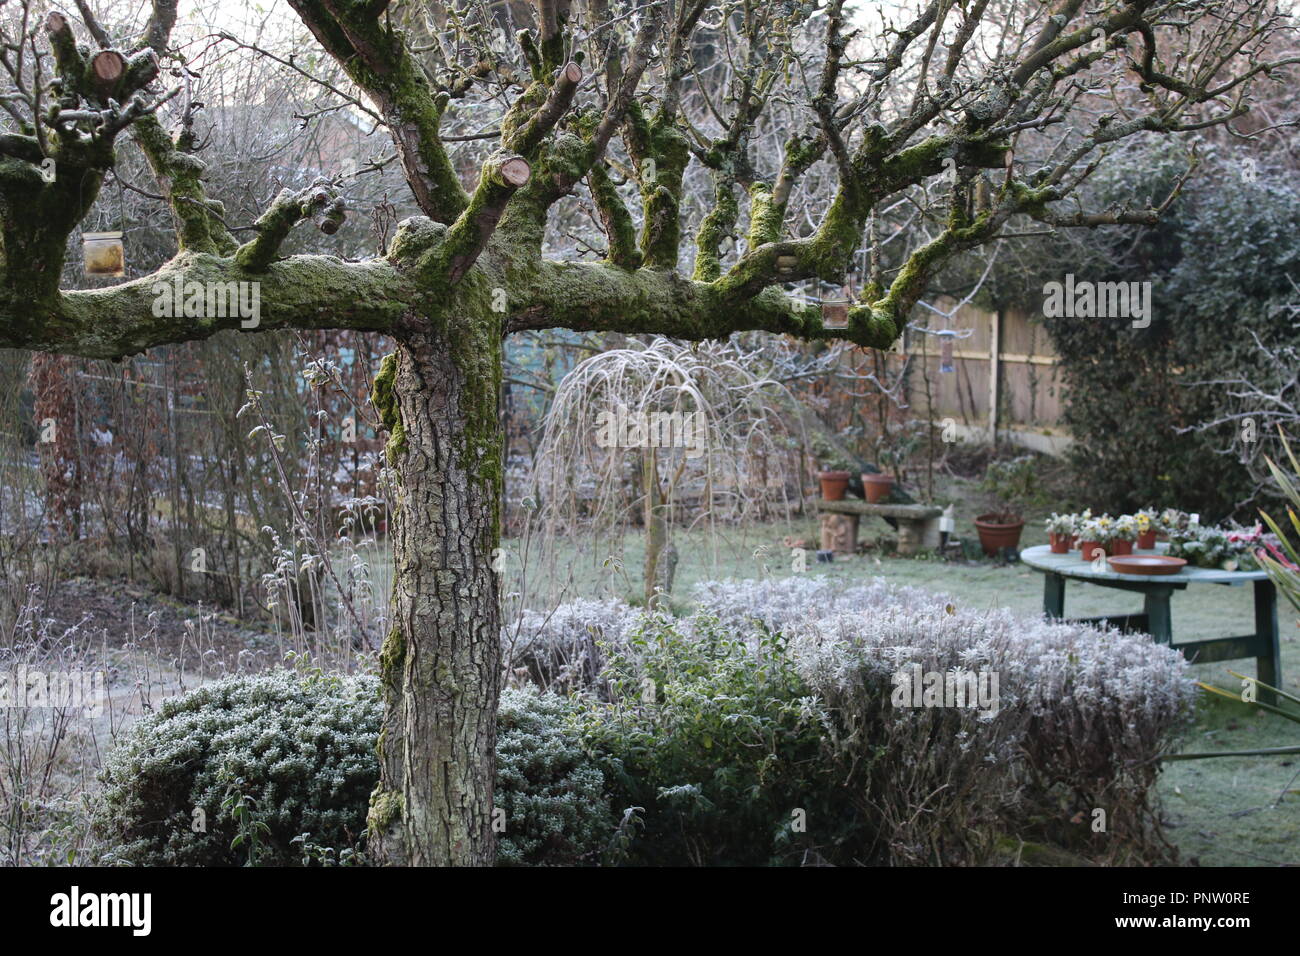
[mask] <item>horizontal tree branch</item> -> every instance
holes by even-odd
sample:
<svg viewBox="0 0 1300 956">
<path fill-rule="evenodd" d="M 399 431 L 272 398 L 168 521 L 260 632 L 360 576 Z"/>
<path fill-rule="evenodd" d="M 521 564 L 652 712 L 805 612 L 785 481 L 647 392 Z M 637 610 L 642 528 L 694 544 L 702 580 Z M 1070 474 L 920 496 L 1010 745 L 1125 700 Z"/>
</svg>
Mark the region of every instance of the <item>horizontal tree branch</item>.
<svg viewBox="0 0 1300 956">
<path fill-rule="evenodd" d="M 295 256 L 270 264 L 263 273 L 251 274 L 240 268 L 234 260 L 201 253 L 182 253 L 151 275 L 105 289 L 61 292 L 52 309 L 44 305 L 0 297 L 0 347 L 33 349 L 104 359 L 118 359 L 160 345 L 202 339 L 224 329 L 252 331 L 337 328 L 381 332 L 393 331 L 415 292 L 408 276 L 385 258 L 353 263 L 327 256 Z"/>
<path fill-rule="evenodd" d="M 629 334 L 656 334 L 684 340 L 724 339 L 735 332 L 760 331 L 790 335 L 807 340 L 845 339 L 864 347 L 887 349 L 898 336 L 901 323 L 866 305 L 850 310 L 849 329 L 826 329 L 820 307 L 796 301 L 777 288 L 768 288 L 741 302 L 732 301 L 713 283 L 688 280 L 673 272 L 644 269 L 629 271 L 609 262 L 558 263 L 546 261 L 539 268 L 536 281 L 510 312 L 505 328 L 506 333 L 557 327 L 579 331 L 611 331 Z"/>
</svg>

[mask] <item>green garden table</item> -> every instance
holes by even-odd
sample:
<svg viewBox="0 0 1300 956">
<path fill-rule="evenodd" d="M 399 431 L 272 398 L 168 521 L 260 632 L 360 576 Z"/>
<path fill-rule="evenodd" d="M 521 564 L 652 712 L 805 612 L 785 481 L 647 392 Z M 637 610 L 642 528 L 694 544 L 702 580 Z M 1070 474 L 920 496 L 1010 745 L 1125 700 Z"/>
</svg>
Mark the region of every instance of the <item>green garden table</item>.
<svg viewBox="0 0 1300 956">
<path fill-rule="evenodd" d="M 1274 687 L 1281 687 L 1280 651 L 1276 588 L 1264 571 L 1229 571 L 1187 567 L 1175 575 L 1148 576 L 1117 573 L 1109 569 L 1098 570 L 1077 551 L 1055 555 L 1047 545 L 1027 548 L 1020 555 L 1024 564 L 1045 574 L 1043 612 L 1051 619 L 1064 619 L 1065 581 L 1076 580 L 1110 588 L 1141 593 L 1144 599 L 1144 613 L 1073 619 L 1081 622 L 1110 624 L 1122 630 L 1149 633 L 1155 641 L 1178 649 L 1191 661 L 1201 663 L 1255 657 L 1257 679 Z M 1175 590 L 1185 590 L 1189 584 L 1206 583 L 1240 587 L 1249 581 L 1254 583 L 1254 634 L 1173 643 L 1170 598 Z M 1259 700 L 1272 703 L 1273 695 L 1260 687 Z M 1133 551 L 1137 554 L 1163 552 L 1165 545 L 1159 545 L 1156 551 Z"/>
</svg>

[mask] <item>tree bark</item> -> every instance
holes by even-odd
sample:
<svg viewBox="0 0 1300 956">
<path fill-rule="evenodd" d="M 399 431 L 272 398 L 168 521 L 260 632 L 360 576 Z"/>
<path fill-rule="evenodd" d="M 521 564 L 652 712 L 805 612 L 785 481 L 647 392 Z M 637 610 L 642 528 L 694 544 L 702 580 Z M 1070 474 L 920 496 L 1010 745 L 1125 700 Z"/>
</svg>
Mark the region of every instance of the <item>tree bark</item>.
<svg viewBox="0 0 1300 956">
<path fill-rule="evenodd" d="M 501 341 L 496 320 L 476 317 L 457 329 L 421 331 L 401 338 L 396 356 L 389 358 L 376 384 L 376 398 L 392 434 L 387 449 L 401 479 L 393 547 L 395 569 L 393 625 L 380 656 L 385 698 L 385 721 L 379 745 L 381 779 L 370 804 L 370 847 L 378 862 L 391 865 L 490 865 L 494 862 L 493 802 L 496 714 L 500 685 L 500 615 L 493 552 L 499 542 L 500 459 L 502 443 L 498 412 Z"/>
<path fill-rule="evenodd" d="M 667 527 L 658 472 L 657 454 L 653 446 L 642 449 L 642 474 L 644 490 L 644 518 L 646 541 L 646 549 L 643 569 L 645 605 L 647 609 L 656 609 L 660 603 L 659 583 L 660 579 L 659 560 L 667 541 Z"/>
</svg>

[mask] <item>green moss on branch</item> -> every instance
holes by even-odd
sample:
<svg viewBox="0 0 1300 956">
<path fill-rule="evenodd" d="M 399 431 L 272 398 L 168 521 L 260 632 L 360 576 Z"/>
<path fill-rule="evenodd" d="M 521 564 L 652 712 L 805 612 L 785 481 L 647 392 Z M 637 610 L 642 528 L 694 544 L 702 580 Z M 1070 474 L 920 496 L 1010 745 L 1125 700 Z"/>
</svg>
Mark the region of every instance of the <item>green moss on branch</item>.
<svg viewBox="0 0 1300 956">
<path fill-rule="evenodd" d="M 593 165 L 587 177 L 592 196 L 608 242 L 608 259 L 620 268 L 635 269 L 642 264 L 642 256 L 637 247 L 635 224 L 622 198 L 603 164 L 599 163 Z"/>
<path fill-rule="evenodd" d="M 372 401 L 380 416 L 382 424 L 390 434 L 385 446 L 386 458 L 390 467 L 396 467 L 399 458 L 406 450 L 406 437 L 395 387 L 398 361 L 397 353 L 390 353 L 383 358 L 379 372 L 375 378 L 372 389 Z"/>
<path fill-rule="evenodd" d="M 693 277 L 696 281 L 712 282 L 721 276 L 721 248 L 723 241 L 734 233 L 740 209 L 730 179 L 726 177 L 719 177 L 714 194 L 714 206 L 701 222 L 697 237 L 697 250 Z"/>
</svg>

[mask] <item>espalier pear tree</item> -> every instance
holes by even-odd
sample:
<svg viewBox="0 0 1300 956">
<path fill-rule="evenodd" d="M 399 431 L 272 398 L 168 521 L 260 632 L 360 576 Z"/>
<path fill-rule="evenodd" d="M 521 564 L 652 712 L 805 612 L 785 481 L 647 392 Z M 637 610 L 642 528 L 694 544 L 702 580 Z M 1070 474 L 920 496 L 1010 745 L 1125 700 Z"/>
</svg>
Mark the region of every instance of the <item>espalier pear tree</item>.
<svg viewBox="0 0 1300 956">
<path fill-rule="evenodd" d="M 552 328 L 710 340 L 748 331 L 891 348 L 933 273 L 960 252 L 1041 227 L 1154 222 L 1161 199 L 1092 210 L 1074 198 L 1090 174 L 1130 136 L 1187 134 L 1218 124 L 1247 122 L 1252 82 L 1271 76 L 1280 13 L 1258 0 L 900 0 L 890 3 L 717 0 L 540 0 L 536 1 L 287 0 L 320 48 L 345 73 L 352 97 L 386 125 L 419 215 L 400 224 L 382 256 L 364 261 L 280 253 L 283 240 L 301 222 L 331 234 L 345 212 L 339 181 L 281 191 L 248 232 L 226 223 L 220 197 L 208 194 L 198 138 L 184 121 L 169 129 L 187 73 L 171 40 L 178 0 L 155 0 L 142 34 L 119 37 L 96 21 L 87 0 L 76 0 L 77 15 L 30 1 L 4 4 L 0 154 L 0 345 L 109 359 L 246 325 L 239 310 L 155 309 L 156 286 L 240 288 L 257 283 L 260 313 L 255 330 L 341 328 L 382 333 L 394 341 L 373 388 L 402 492 L 391 542 L 395 562 L 394 624 L 380 652 L 386 711 L 380 746 L 381 780 L 370 806 L 371 847 L 382 862 L 415 864 L 490 864 L 494 857 L 492 788 L 501 622 L 493 554 L 500 536 L 503 442 L 498 410 L 505 336 Z M 128 136 L 143 150 L 174 216 L 179 252 L 153 275 L 86 292 L 59 288 L 66 247 Z M 577 205 L 590 209 L 604 236 L 600 257 L 554 256 L 558 217 L 571 232 Z M 854 290 L 845 327 L 829 328 L 818 305 L 789 292 L 811 281 Z M 922 210 L 909 230 L 876 230 L 873 217 L 901 205 Z"/>
</svg>

